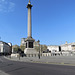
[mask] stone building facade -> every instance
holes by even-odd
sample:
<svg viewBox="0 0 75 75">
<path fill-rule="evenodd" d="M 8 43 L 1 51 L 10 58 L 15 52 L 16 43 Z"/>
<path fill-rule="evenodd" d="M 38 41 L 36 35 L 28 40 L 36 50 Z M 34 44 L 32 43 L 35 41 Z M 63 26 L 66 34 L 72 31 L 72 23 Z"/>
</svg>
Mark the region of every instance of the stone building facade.
<svg viewBox="0 0 75 75">
<path fill-rule="evenodd" d="M 66 41 L 66 43 L 61 45 L 61 51 L 75 51 L 75 42 L 71 43 L 67 43 Z"/>
<path fill-rule="evenodd" d="M 52 52 L 59 52 L 59 46 L 55 45 L 50 45 L 46 47 L 48 48 L 47 49 Z"/>
<path fill-rule="evenodd" d="M 75 42 L 71 43 L 67 43 L 66 41 L 66 43 L 59 46 L 53 45 L 51 45 L 47 46 L 47 49 L 52 52 L 60 52 L 58 51 L 65 52 L 75 52 Z"/>
<path fill-rule="evenodd" d="M 0 54 L 5 54 L 3 53 L 8 54 L 10 54 L 12 51 L 12 44 L 10 43 L 5 43 L 7 42 L 0 41 Z"/>
<path fill-rule="evenodd" d="M 27 38 L 22 38 L 21 41 L 21 45 L 26 46 L 26 43 L 25 39 Z M 39 42 L 38 41 L 34 41 L 33 46 L 34 44 L 34 49 L 35 47 L 35 46 L 39 47 Z"/>
<path fill-rule="evenodd" d="M 21 41 L 21 45 L 26 46 L 26 44 L 25 39 L 27 38 L 22 38 Z"/>
</svg>

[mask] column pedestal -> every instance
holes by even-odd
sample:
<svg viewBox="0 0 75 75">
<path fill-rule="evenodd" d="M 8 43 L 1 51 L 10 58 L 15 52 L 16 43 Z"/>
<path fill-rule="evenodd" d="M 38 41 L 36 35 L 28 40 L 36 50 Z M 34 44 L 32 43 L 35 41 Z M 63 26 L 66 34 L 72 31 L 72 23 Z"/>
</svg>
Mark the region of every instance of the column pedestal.
<svg viewBox="0 0 75 75">
<path fill-rule="evenodd" d="M 34 41 L 36 41 L 32 38 L 29 38 L 29 37 L 25 40 L 26 42 L 26 49 L 24 51 L 25 54 L 38 54 L 38 53 L 34 48 Z"/>
<path fill-rule="evenodd" d="M 25 54 L 38 54 L 38 52 L 33 48 L 26 48 L 24 51 Z"/>
</svg>

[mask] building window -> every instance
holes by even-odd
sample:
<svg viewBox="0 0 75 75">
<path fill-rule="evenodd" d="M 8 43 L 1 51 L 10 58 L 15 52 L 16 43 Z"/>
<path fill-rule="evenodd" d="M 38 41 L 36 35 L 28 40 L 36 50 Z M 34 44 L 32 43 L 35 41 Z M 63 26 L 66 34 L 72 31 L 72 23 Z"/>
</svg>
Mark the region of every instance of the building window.
<svg viewBox="0 0 75 75">
<path fill-rule="evenodd" d="M 72 45 L 72 47 L 75 47 L 75 45 Z"/>
</svg>

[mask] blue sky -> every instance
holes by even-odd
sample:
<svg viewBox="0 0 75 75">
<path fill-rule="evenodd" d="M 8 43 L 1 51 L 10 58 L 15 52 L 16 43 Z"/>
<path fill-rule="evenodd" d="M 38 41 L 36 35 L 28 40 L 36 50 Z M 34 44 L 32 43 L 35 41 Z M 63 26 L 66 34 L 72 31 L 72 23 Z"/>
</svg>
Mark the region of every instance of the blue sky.
<svg viewBox="0 0 75 75">
<path fill-rule="evenodd" d="M 75 0 L 31 0 L 31 4 L 33 5 L 32 10 L 32 36 L 36 41 L 39 40 L 40 40 L 41 45 L 42 44 L 51 45 L 57 45 L 64 44 L 66 40 L 68 43 L 75 42 Z M 28 0 L 0 0 L 0 35 L 1 39 L 0 40 L 7 42 L 12 42 L 13 45 L 18 44 L 19 46 L 21 42 L 21 38 L 27 38 L 27 12 L 28 12 L 26 7 L 28 3 Z"/>
</svg>

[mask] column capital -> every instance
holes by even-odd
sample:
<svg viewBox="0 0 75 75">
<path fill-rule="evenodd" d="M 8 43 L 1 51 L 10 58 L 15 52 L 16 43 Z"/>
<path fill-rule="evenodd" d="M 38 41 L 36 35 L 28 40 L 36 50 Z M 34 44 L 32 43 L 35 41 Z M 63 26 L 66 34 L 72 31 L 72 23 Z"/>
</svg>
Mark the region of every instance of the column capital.
<svg viewBox="0 0 75 75">
<path fill-rule="evenodd" d="M 27 6 L 27 8 L 31 8 L 32 6 L 30 0 L 29 1 L 29 2 Z"/>
</svg>

